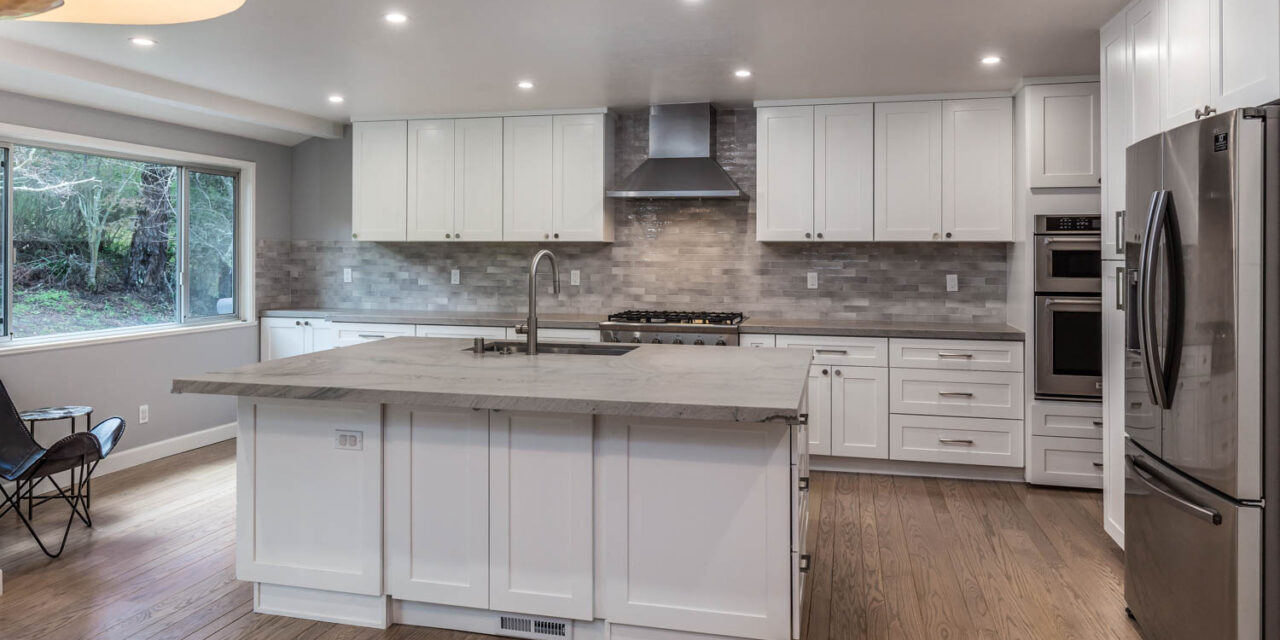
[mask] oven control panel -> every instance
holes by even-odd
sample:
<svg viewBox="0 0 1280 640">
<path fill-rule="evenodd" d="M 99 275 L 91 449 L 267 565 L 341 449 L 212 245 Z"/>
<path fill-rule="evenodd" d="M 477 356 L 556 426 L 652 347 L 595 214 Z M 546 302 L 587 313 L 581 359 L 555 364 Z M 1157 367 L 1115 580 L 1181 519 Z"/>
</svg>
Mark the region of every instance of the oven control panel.
<svg viewBox="0 0 1280 640">
<path fill-rule="evenodd" d="M 1101 217 L 1095 214 L 1075 215 L 1050 214 L 1036 216 L 1036 234 L 1101 234 Z"/>
</svg>

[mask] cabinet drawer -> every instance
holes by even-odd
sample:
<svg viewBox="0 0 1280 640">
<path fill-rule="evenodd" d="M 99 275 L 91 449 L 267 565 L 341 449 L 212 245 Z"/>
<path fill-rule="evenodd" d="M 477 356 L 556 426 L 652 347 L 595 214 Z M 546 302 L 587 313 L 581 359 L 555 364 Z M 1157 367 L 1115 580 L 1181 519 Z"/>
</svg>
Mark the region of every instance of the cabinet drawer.
<svg viewBox="0 0 1280 640">
<path fill-rule="evenodd" d="M 1031 418 L 1030 431 L 1032 435 L 1077 438 L 1088 438 L 1099 439 L 1103 437 L 1102 405 L 1098 403 L 1078 402 L 1035 402 L 1031 408 Z"/>
<path fill-rule="evenodd" d="M 898 460 L 996 466 L 1021 467 L 1023 462 L 1023 422 L 1018 420 L 957 418 L 909 415 L 892 415 L 890 419 L 890 459 Z"/>
<path fill-rule="evenodd" d="M 338 346 L 346 346 L 388 338 L 415 335 L 415 326 L 408 324 L 347 323 L 336 322 L 332 324 Z"/>
<path fill-rule="evenodd" d="M 776 346 L 775 336 L 771 334 L 740 334 L 740 346 L 744 347 L 759 348 L 772 348 Z"/>
<path fill-rule="evenodd" d="M 1030 458 L 1028 466 L 1028 479 L 1031 483 L 1050 485 L 1101 489 L 1103 485 L 1103 442 L 1097 439 L 1032 436 Z"/>
<path fill-rule="evenodd" d="M 1023 372 L 1023 344 L 1019 342 L 989 341 L 966 341 L 911 339 L 892 339 L 890 343 L 890 367 L 911 368 Z"/>
<path fill-rule="evenodd" d="M 598 330 L 541 328 L 538 331 L 538 340 L 550 342 L 573 343 L 592 343 L 601 341 L 601 335 Z M 515 327 L 506 328 L 506 340 L 525 340 L 528 336 L 518 333 Z"/>
<path fill-rule="evenodd" d="M 1011 419 L 1021 420 L 1024 416 L 1022 374 L 1006 372 L 966 372 L 914 369 L 891 369 L 890 400 L 890 412 L 897 414 L 910 414 Z"/>
<path fill-rule="evenodd" d="M 444 338 L 462 338 L 469 339 L 480 337 L 490 340 L 501 340 L 506 338 L 506 329 L 502 327 L 476 326 L 430 325 L 417 325 L 415 334 L 419 337 Z"/>
<path fill-rule="evenodd" d="M 776 348 L 787 348 L 808 349 L 812 351 L 814 364 L 884 367 L 888 365 L 888 340 L 883 338 L 871 338 L 816 336 L 778 335 L 775 340 Z"/>
</svg>

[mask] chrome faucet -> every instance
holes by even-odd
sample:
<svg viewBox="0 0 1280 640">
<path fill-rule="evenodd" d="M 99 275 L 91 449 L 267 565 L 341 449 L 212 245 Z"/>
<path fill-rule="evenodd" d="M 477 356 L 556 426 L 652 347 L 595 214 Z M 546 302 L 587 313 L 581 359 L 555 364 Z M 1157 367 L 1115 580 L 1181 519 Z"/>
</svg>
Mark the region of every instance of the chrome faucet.
<svg viewBox="0 0 1280 640">
<path fill-rule="evenodd" d="M 517 327 L 517 334 L 527 334 L 527 355 L 536 355 L 538 342 L 538 324 L 536 312 L 537 304 L 537 274 L 542 258 L 549 258 L 552 271 L 554 293 L 559 294 L 561 290 L 557 258 L 552 251 L 544 249 L 537 252 L 531 260 L 528 282 L 528 315 L 525 323 Z"/>
</svg>

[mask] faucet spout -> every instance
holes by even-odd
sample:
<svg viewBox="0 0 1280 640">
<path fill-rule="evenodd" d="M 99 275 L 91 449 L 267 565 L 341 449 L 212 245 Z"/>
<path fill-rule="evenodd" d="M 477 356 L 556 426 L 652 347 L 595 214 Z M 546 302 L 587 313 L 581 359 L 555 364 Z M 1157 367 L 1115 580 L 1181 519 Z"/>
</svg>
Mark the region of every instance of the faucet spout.
<svg viewBox="0 0 1280 640">
<path fill-rule="evenodd" d="M 546 249 L 536 252 L 531 261 L 528 282 L 528 317 L 524 328 L 527 333 L 527 355 L 537 355 L 537 342 L 538 324 L 536 311 L 537 307 L 537 275 L 540 264 L 543 258 L 548 258 L 551 266 L 554 293 L 559 294 L 561 290 L 557 256 L 551 251 Z"/>
</svg>

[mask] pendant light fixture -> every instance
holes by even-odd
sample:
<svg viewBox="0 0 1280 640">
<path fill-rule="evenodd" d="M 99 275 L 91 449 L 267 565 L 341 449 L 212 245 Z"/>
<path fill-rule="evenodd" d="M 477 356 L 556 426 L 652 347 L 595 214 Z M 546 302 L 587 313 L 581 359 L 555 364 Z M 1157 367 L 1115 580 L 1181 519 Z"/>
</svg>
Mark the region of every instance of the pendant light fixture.
<svg viewBox="0 0 1280 640">
<path fill-rule="evenodd" d="M 96 24 L 137 25 L 154 25 L 175 24 L 207 20 L 231 13 L 242 6 L 246 0 L 0 0 L 0 18 L 47 22 L 62 22 Z"/>
</svg>

